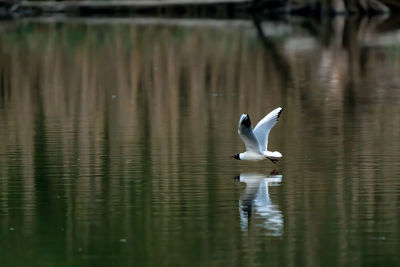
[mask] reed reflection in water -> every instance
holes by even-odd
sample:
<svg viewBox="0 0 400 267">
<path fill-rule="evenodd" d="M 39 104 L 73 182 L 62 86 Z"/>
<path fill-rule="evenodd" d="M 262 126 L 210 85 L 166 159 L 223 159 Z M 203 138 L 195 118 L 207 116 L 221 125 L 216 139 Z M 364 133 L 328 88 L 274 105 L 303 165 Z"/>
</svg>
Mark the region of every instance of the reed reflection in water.
<svg viewBox="0 0 400 267">
<path fill-rule="evenodd" d="M 393 265 L 400 262 L 400 205 L 399 201 L 400 111 L 400 59 L 398 38 L 390 23 L 373 20 L 306 21 L 287 23 L 257 21 L 256 27 L 249 21 L 182 25 L 170 23 L 84 23 L 73 21 L 60 23 L 2 22 L 0 37 L 0 225 L 1 266 L 22 265 L 29 261 L 39 265 L 216 265 L 274 265 L 339 266 Z M 269 147 L 284 154 L 277 171 L 284 177 L 281 185 L 267 193 L 283 221 L 275 236 L 266 225 L 256 224 L 243 231 L 240 211 L 237 206 L 246 186 L 231 179 L 238 173 L 269 173 L 273 167 L 269 162 L 249 163 L 232 160 L 228 156 L 243 151 L 243 145 L 237 134 L 237 122 L 241 113 L 247 112 L 255 122 L 278 105 L 286 109 L 270 136 Z"/>
</svg>

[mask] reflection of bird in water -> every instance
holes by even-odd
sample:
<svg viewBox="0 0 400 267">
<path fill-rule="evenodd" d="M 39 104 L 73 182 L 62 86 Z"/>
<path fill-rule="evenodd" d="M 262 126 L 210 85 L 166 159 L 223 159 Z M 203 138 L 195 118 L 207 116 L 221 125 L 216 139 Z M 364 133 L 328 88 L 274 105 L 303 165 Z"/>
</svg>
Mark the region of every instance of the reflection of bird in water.
<svg viewBox="0 0 400 267">
<path fill-rule="evenodd" d="M 278 175 L 275 170 L 270 175 L 266 175 L 258 173 L 243 173 L 238 177 L 239 181 L 246 184 L 246 188 L 242 194 L 239 201 L 241 224 L 242 230 L 248 230 L 252 217 L 262 219 L 262 225 L 268 230 L 270 235 L 278 236 L 282 235 L 283 229 L 283 219 L 282 214 L 277 205 L 275 205 L 270 201 L 268 186 L 279 186 L 282 180 L 282 175 Z"/>
</svg>

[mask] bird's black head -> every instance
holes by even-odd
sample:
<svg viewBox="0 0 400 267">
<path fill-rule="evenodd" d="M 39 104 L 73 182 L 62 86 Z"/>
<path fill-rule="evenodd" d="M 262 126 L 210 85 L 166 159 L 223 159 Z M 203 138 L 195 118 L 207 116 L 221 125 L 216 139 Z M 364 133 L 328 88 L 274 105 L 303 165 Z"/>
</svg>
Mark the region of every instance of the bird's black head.
<svg viewBox="0 0 400 267">
<path fill-rule="evenodd" d="M 251 122 L 250 118 L 248 114 L 243 114 L 243 116 L 242 114 L 243 118 L 241 122 L 245 127 L 250 128 L 251 124 Z"/>
<path fill-rule="evenodd" d="M 231 157 L 238 160 L 240 160 L 239 154 L 236 154 Z"/>
</svg>

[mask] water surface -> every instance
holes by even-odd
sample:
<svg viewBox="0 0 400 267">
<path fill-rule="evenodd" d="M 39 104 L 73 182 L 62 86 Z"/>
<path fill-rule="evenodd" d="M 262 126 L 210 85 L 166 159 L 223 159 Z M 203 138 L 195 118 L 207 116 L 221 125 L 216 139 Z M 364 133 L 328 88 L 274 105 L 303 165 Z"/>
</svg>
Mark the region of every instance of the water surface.
<svg viewBox="0 0 400 267">
<path fill-rule="evenodd" d="M 58 21 L 47 20 L 4 22 L 0 23 L 0 241 L 2 266 L 23 266 L 29 263 L 39 266 L 222 266 L 393 266 L 400 263 L 400 119 L 400 47 L 399 30 L 381 19 L 355 20 L 274 22 L 173 20 L 168 19 L 68 20 Z M 242 112 L 249 113 L 254 124 L 276 106 L 284 106 L 284 113 L 270 135 L 269 147 L 285 156 L 275 167 L 271 162 L 251 163 L 233 160 L 229 156 L 243 151 L 244 147 L 237 133 L 237 122 Z"/>
</svg>

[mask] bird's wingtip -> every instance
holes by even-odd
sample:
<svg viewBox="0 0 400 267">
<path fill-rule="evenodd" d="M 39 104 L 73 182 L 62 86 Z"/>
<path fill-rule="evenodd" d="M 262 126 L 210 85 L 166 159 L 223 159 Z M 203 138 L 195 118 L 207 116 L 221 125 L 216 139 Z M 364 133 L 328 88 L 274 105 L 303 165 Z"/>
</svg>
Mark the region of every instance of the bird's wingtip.
<svg viewBox="0 0 400 267">
<path fill-rule="evenodd" d="M 277 108 L 279 109 L 277 117 L 278 119 L 280 117 L 283 110 L 283 108 L 281 107 Z"/>
</svg>

